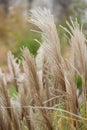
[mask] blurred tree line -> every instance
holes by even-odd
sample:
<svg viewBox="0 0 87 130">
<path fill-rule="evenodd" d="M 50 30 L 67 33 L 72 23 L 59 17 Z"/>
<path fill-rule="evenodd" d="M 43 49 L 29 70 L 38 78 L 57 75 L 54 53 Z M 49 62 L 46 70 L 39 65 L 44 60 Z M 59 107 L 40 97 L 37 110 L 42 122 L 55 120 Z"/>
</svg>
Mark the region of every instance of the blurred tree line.
<svg viewBox="0 0 87 130">
<path fill-rule="evenodd" d="M 10 6 L 14 6 L 15 4 L 16 3 L 17 3 L 16 6 L 19 2 L 20 7 L 22 3 L 22 7 L 24 3 L 28 3 L 25 5 L 28 5 L 27 8 L 32 8 L 37 6 L 41 6 L 44 7 L 42 6 L 49 8 L 53 11 L 55 16 L 57 17 L 62 15 L 65 16 L 71 15 L 74 14 L 74 16 L 80 15 L 82 14 L 83 16 L 83 12 L 86 10 L 87 6 L 87 1 L 85 0 L 24 0 L 26 1 L 22 0 L 0 0 L 0 10 L 2 6 L 5 12 L 5 14 L 7 14 L 10 7 Z M 60 14 L 60 15 L 57 14 L 61 13 Z"/>
<path fill-rule="evenodd" d="M 2 9 L 6 12 L 4 13 L 7 14 L 9 6 L 9 0 L 0 0 L 0 12 Z"/>
</svg>

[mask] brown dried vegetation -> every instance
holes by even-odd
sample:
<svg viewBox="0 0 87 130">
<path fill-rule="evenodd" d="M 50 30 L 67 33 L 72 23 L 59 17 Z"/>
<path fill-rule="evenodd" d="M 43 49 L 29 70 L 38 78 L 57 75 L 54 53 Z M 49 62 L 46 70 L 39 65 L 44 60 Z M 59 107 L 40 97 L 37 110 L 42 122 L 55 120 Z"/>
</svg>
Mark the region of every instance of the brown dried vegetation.
<svg viewBox="0 0 87 130">
<path fill-rule="evenodd" d="M 60 42 L 57 34 L 56 27 L 54 23 L 53 15 L 51 14 L 49 10 L 37 8 L 37 9 L 31 11 L 31 23 L 39 27 L 42 38 L 42 43 L 38 51 L 36 58 L 34 59 L 27 48 L 24 48 L 22 51 L 23 57 L 22 64 L 24 72 L 21 72 L 20 68 L 20 64 L 17 63 L 14 57 L 11 52 L 8 52 L 8 63 L 9 73 L 3 73 L 0 69 L 0 130 L 36 130 L 40 129 L 41 130 L 56 130 L 56 129 L 60 130 L 64 129 L 79 130 L 81 129 L 81 123 L 85 129 L 87 128 L 86 123 L 87 119 L 86 116 L 81 117 L 80 112 L 80 104 L 78 103 L 77 90 L 77 85 L 75 79 L 78 74 L 82 76 L 82 91 L 83 103 L 85 110 L 85 116 L 87 113 L 86 85 L 87 79 L 87 59 L 86 52 L 87 54 L 86 40 L 84 35 L 77 22 L 74 24 L 71 19 L 71 26 L 67 21 L 67 24 L 72 32 L 66 31 L 70 33 L 71 39 L 71 55 L 70 59 L 64 59 L 61 53 Z M 17 93 L 15 101 L 10 95 L 7 87 L 9 83 L 14 85 Z M 64 117 L 67 121 L 65 127 L 62 120 Z M 55 117 L 55 111 L 57 111 L 56 118 Z M 63 110 L 59 105 L 62 104 Z M 67 123 L 69 119 L 70 123 Z M 56 126 L 55 124 L 56 121 Z"/>
</svg>

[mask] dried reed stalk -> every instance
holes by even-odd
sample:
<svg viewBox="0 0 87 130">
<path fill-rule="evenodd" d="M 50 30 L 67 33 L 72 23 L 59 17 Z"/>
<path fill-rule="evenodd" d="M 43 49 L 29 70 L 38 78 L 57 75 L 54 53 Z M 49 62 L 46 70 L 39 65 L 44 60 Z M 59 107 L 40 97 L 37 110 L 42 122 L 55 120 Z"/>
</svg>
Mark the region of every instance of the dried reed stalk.
<svg viewBox="0 0 87 130">
<path fill-rule="evenodd" d="M 0 120 L 4 121 L 5 116 L 4 118 L 5 114 L 7 119 L 8 117 L 8 121 L 6 119 L 6 122 L 2 124 L 1 123 L 2 128 L 6 126 L 3 125 L 7 122 L 8 122 L 8 126 L 6 129 L 8 129 L 9 126 L 9 129 L 12 129 L 12 118 L 11 109 L 10 109 L 7 107 L 11 107 L 10 95 L 9 95 L 7 87 L 6 89 L 7 86 L 5 85 L 7 85 L 4 74 L 3 74 L 1 70 L 0 71 L 0 88 L 1 98 L 0 96 L 1 100 L 0 99 L 1 103 L 0 101 L 1 108 L 0 106 L 1 110 L 0 111 L 3 113 L 1 114 L 2 116 L 1 115 L 2 119 Z M 6 107 L 6 108 L 2 108 L 5 107 Z M 9 122 L 9 120 L 10 120 L 10 121 Z"/>
<path fill-rule="evenodd" d="M 42 46 L 41 46 L 38 51 L 38 53 L 36 59 L 36 63 L 37 71 L 39 79 L 40 85 L 40 94 L 42 98 L 43 101 L 49 100 L 50 96 L 49 81 L 49 66 L 50 68 L 48 61 L 48 60 L 44 52 L 44 50 Z M 48 106 L 51 104 L 48 102 L 44 104 L 46 105 L 44 106 Z"/>
<path fill-rule="evenodd" d="M 43 104 L 40 96 L 40 92 L 39 89 L 40 91 L 39 80 L 37 73 L 36 67 L 32 58 L 28 49 L 26 47 L 23 51 L 23 55 L 25 60 L 24 61 L 23 65 L 25 74 L 26 74 L 26 77 L 28 81 L 29 87 L 28 85 L 30 92 L 30 93 L 32 96 L 34 103 L 33 105 L 39 106 L 43 107 Z M 42 109 L 39 110 L 42 116 L 44 121 L 44 125 L 46 125 L 46 129 L 50 130 L 54 130 L 53 129 L 50 119 L 46 110 L 42 108 Z"/>
<path fill-rule="evenodd" d="M 35 121 L 32 109 L 27 107 L 23 107 L 23 106 L 27 106 L 31 105 L 32 101 L 32 97 L 30 97 L 30 93 L 29 86 L 27 85 L 29 85 L 26 80 L 26 78 L 20 86 L 19 89 L 20 96 L 19 94 L 19 99 L 20 103 L 23 108 L 22 109 L 22 121 L 24 117 L 25 119 L 29 130 L 35 130 Z"/>
<path fill-rule="evenodd" d="M 43 10 L 39 8 L 36 9 L 31 11 L 32 15 L 31 16 L 31 23 L 32 23 L 37 26 L 38 26 L 41 31 L 42 40 L 43 46 L 42 44 L 42 48 L 44 52 L 44 53 L 49 61 L 48 60 L 51 70 L 52 75 L 51 73 L 52 76 L 53 74 L 54 82 L 54 88 L 55 90 L 59 89 L 61 92 L 62 94 L 62 91 L 65 91 L 65 88 L 63 78 L 61 71 L 61 67 L 60 69 L 61 64 L 61 60 L 62 58 L 60 50 L 60 44 L 59 39 L 57 33 L 56 27 L 54 23 L 54 19 L 52 13 L 51 15 L 50 11 L 45 9 Z M 57 96 L 58 94 L 58 92 L 56 91 L 54 91 L 54 95 Z"/>
<path fill-rule="evenodd" d="M 13 82 L 13 83 L 16 88 L 16 89 L 18 93 L 18 85 L 19 87 L 18 83 L 21 82 L 22 82 L 23 78 L 22 74 L 20 70 L 20 64 L 17 64 L 17 58 L 15 58 L 13 54 L 12 54 L 10 50 L 8 53 L 8 67 L 10 72 L 9 77 L 10 75 L 10 81 Z"/>
<path fill-rule="evenodd" d="M 87 86 L 86 82 L 87 84 L 87 51 L 86 38 L 82 31 L 82 27 L 80 27 L 80 26 L 77 21 L 77 19 L 74 23 L 71 19 L 71 25 L 68 21 L 67 24 L 71 32 L 68 31 L 71 37 L 71 60 L 72 64 L 76 70 L 75 71 L 75 76 L 79 74 L 81 76 L 82 80 L 82 95 L 83 101 L 85 105 L 86 110 L 87 108 L 87 104 L 86 106 L 87 102 L 86 104 L 87 97 L 86 94 L 87 96 L 86 92 L 87 94 L 87 89 L 86 84 Z M 78 71 L 79 73 L 76 72 Z M 87 111 L 86 112 L 87 114 Z"/>
</svg>

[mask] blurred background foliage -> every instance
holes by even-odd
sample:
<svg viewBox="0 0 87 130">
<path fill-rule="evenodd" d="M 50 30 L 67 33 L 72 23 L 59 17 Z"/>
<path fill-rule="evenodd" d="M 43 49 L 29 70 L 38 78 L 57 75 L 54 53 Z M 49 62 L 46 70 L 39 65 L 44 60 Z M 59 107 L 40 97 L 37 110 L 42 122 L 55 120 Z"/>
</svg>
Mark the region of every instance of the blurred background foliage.
<svg viewBox="0 0 87 130">
<path fill-rule="evenodd" d="M 36 29 L 28 22 L 27 21 L 27 16 L 26 14 L 30 11 L 28 10 L 39 6 L 49 8 L 54 15 L 55 20 L 57 27 L 57 29 L 62 47 L 61 49 L 63 54 L 65 57 L 69 57 L 69 53 L 70 49 L 69 46 L 69 42 L 65 35 L 65 31 L 59 26 L 60 24 L 66 27 L 65 21 L 68 20 L 69 20 L 70 15 L 73 19 L 75 19 L 77 18 L 79 22 L 80 23 L 84 24 L 83 28 L 86 35 L 87 27 L 87 1 L 85 0 L 47 0 L 49 1 L 43 0 L 24 0 L 26 1 L 20 0 L 0 0 L 0 66 L 4 66 L 2 67 L 6 69 L 6 57 L 8 50 L 12 50 L 12 51 L 15 55 L 16 56 L 20 57 L 21 56 L 21 52 L 20 48 L 24 47 L 22 46 L 26 46 L 30 49 L 31 53 L 35 56 L 39 47 L 39 43 L 37 43 L 34 39 L 41 41 L 41 38 L 39 34 L 35 33 L 30 31 L 30 29 Z"/>
</svg>

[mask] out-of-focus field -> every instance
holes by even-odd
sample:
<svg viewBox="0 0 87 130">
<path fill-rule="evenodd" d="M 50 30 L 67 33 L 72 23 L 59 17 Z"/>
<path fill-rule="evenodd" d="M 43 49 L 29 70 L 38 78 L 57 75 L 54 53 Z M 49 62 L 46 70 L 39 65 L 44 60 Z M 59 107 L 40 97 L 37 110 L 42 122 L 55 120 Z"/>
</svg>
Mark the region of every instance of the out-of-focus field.
<svg viewBox="0 0 87 130">
<path fill-rule="evenodd" d="M 20 6 L 15 8 L 6 15 L 2 8 L 1 10 L 0 8 L 0 65 L 5 71 L 7 67 L 7 53 L 10 49 L 14 54 L 15 56 L 20 57 L 21 55 L 20 47 L 21 49 L 23 46 L 27 46 L 32 54 L 35 56 L 39 47 L 39 43 L 34 40 L 36 39 L 40 41 L 41 41 L 41 38 L 39 34 L 34 32 L 29 31 L 36 28 L 30 24 L 27 19 L 28 19 L 26 13 L 24 16 L 23 13 L 23 7 Z M 66 36 L 65 38 L 65 31 L 57 24 L 58 35 L 59 35 L 61 46 L 61 50 L 64 57 L 69 57 L 70 48 L 69 45 L 67 38 Z M 63 24 L 61 25 L 66 26 L 65 22 L 63 19 L 60 24 Z M 66 18 L 68 17 L 67 15 Z"/>
<path fill-rule="evenodd" d="M 0 15 L 0 66 L 4 68 L 5 69 L 6 69 L 6 65 L 7 53 L 9 50 L 13 50 L 12 51 L 15 55 L 20 56 L 21 53 L 20 48 L 22 48 L 24 46 L 28 46 L 32 54 L 33 53 L 35 55 L 37 50 L 39 46 L 39 44 L 34 41 L 35 38 L 39 40 L 40 39 L 40 35 L 36 34 L 32 35 L 34 34 L 30 32 L 30 28 L 33 28 L 29 26 L 31 26 L 27 21 L 26 17 L 23 18 L 22 14 L 21 16 L 22 10 L 22 8 L 17 8 L 12 12 L 10 12 L 10 14 L 6 16 L 5 15 L 3 10 L 1 10 Z"/>
<path fill-rule="evenodd" d="M 41 38 L 39 34 L 37 33 L 35 33 L 29 30 L 34 29 L 36 28 L 32 26 L 28 21 L 27 15 L 23 17 L 21 14 L 23 9 L 20 7 L 21 8 L 16 8 L 16 9 L 6 16 L 5 15 L 3 10 L 1 10 L 0 15 L 0 66 L 4 69 L 2 70 L 7 70 L 7 53 L 10 49 L 15 55 L 16 56 L 21 57 L 21 52 L 20 48 L 24 47 L 22 46 L 27 46 L 33 55 L 35 56 L 39 47 L 39 43 L 38 43 L 34 40 L 36 39 L 40 41 L 41 41 Z M 67 39 L 65 37 L 63 38 L 64 33 L 65 33 L 59 26 L 58 24 L 57 27 L 57 28 L 60 39 L 62 46 L 62 48 L 61 49 L 64 54 L 64 56 L 69 56 L 69 47 L 67 43 Z M 66 50 L 66 54 L 64 53 L 65 51 L 63 50 Z"/>
<path fill-rule="evenodd" d="M 5 71 L 7 66 L 6 64 L 7 64 L 6 58 L 7 60 L 7 53 L 10 49 L 15 55 L 15 56 L 20 57 L 21 55 L 20 47 L 21 49 L 23 46 L 27 46 L 32 54 L 35 56 L 39 47 L 39 44 L 34 40 L 36 39 L 40 41 L 41 41 L 41 38 L 39 34 L 34 32 L 31 32 L 30 29 L 35 29 L 35 27 L 30 24 L 27 19 L 29 19 L 25 13 L 23 12 L 25 8 L 20 5 L 20 7 L 18 6 L 13 9 L 13 10 L 8 13 L 4 12 L 4 9 L 0 7 L 0 67 L 2 67 Z M 71 5 L 68 6 L 73 7 L 68 9 L 67 10 L 67 14 L 63 17 L 65 18 L 61 20 L 60 24 L 61 24 L 66 27 L 65 21 L 69 19 L 69 16 L 71 16 L 78 19 L 79 23 L 87 23 L 84 17 L 84 13 L 83 15 L 84 10 L 86 10 L 86 4 L 80 0 L 79 5 L 77 0 L 74 6 L 74 0 L 71 1 L 73 1 Z M 64 57 L 69 57 L 70 48 L 69 45 L 67 38 L 65 36 L 65 31 L 57 24 L 58 35 L 59 35 L 61 46 L 61 50 Z M 87 28 L 87 24 L 84 24 L 84 32 L 86 32 Z M 58 16 L 57 20 L 59 18 Z M 63 11 L 62 13 L 64 13 Z M 62 15 L 61 16 L 62 18 Z"/>
</svg>

